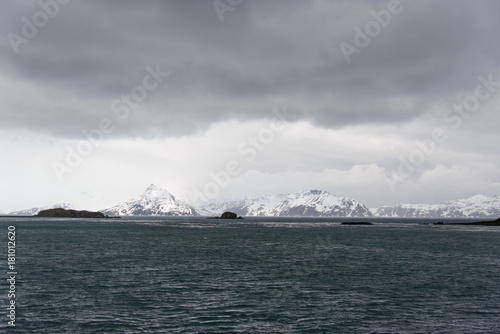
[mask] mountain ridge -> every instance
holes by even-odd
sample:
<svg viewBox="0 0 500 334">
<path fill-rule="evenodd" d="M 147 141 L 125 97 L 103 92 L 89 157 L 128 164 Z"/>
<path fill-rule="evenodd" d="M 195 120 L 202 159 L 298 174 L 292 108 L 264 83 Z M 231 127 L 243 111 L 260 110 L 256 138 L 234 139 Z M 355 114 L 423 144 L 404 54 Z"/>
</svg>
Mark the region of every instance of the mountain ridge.
<svg viewBox="0 0 500 334">
<path fill-rule="evenodd" d="M 202 205 L 198 208 L 198 212 L 209 215 L 219 211 L 230 211 L 243 216 L 279 216 L 283 217 L 287 216 L 292 217 L 370 217 L 372 215 L 368 208 L 359 202 L 352 199 L 338 196 L 322 190 L 308 190 L 300 192 L 274 195 L 252 196 L 248 196 L 240 199 L 228 201 L 213 201 Z"/>
</svg>

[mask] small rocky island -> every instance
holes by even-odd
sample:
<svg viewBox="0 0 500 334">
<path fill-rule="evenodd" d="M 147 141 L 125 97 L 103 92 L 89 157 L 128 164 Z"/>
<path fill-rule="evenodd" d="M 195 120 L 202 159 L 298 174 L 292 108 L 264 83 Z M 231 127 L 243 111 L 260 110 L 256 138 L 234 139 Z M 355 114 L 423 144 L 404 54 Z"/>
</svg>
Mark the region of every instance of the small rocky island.
<svg viewBox="0 0 500 334">
<path fill-rule="evenodd" d="M 79 211 L 80 210 L 69 210 L 61 208 L 56 208 L 54 209 L 49 209 L 40 211 L 35 217 L 53 217 L 76 218 L 109 218 L 109 217 L 100 212 L 95 212 L 83 210 Z"/>
<path fill-rule="evenodd" d="M 468 225 L 473 225 L 490 226 L 500 226 L 500 218 L 497 219 L 493 221 L 482 221 L 465 224 Z"/>
<path fill-rule="evenodd" d="M 439 222 L 434 223 L 433 225 L 467 225 L 486 226 L 500 226 L 500 218 L 497 219 L 493 221 L 482 221 L 466 223 L 452 223 L 454 222 L 449 223 Z"/>
<path fill-rule="evenodd" d="M 244 219 L 243 217 L 239 216 L 236 214 L 232 212 L 226 211 L 228 212 L 224 212 L 220 217 L 208 217 L 208 219 Z"/>
<path fill-rule="evenodd" d="M 342 222 L 341 225 L 373 225 L 373 223 L 369 222 L 362 222 L 350 221 L 352 222 L 346 221 L 348 222 Z"/>
</svg>

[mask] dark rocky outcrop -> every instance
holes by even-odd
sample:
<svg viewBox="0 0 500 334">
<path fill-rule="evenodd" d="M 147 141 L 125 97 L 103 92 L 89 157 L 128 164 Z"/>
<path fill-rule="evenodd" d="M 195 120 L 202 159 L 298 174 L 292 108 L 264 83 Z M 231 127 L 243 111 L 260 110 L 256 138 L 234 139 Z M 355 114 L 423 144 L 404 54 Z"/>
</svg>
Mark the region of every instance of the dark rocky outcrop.
<svg viewBox="0 0 500 334">
<path fill-rule="evenodd" d="M 235 213 L 231 212 L 227 211 L 229 212 L 224 212 L 221 216 L 220 218 L 223 219 L 237 219 L 237 215 Z"/>
<path fill-rule="evenodd" d="M 473 225 L 490 226 L 500 226 L 500 218 L 496 219 L 498 220 L 490 221 L 482 221 L 470 223 L 465 224 L 467 225 Z"/>
<path fill-rule="evenodd" d="M 76 210 L 70 210 L 59 208 L 49 209 L 40 211 L 35 217 L 53 217 L 76 218 L 108 218 L 103 213 L 99 212 L 95 212 L 83 210 L 82 211 Z"/>
<path fill-rule="evenodd" d="M 342 222 L 341 225 L 373 225 L 373 223 L 369 222 L 356 222 L 352 221 L 354 222 Z"/>
<path fill-rule="evenodd" d="M 438 222 L 433 224 L 436 225 L 467 225 L 486 226 L 500 226 L 500 217 L 499 219 L 492 221 L 480 221 L 476 222 L 464 223 L 458 222 L 460 223 L 454 222 L 452 222 L 444 224 L 443 222 Z"/>
<path fill-rule="evenodd" d="M 237 214 L 232 212 L 226 211 L 219 217 L 209 217 L 209 219 L 245 219 L 243 218 L 242 217 L 237 215 Z"/>
</svg>

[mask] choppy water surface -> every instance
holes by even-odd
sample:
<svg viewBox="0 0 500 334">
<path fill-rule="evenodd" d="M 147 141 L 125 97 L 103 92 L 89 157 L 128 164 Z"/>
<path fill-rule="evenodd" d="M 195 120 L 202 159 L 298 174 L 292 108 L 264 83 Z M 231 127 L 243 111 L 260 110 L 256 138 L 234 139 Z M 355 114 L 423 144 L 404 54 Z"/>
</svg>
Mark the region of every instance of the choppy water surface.
<svg viewBox="0 0 500 334">
<path fill-rule="evenodd" d="M 229 222 L 199 218 L 134 218 L 107 220 L 85 220 L 0 218 L 6 250 L 7 225 L 15 225 L 17 233 L 17 314 L 15 332 L 24 333 L 494 333 L 500 332 L 500 227 L 424 225 L 425 220 L 375 220 L 374 226 L 340 226 L 340 220 L 268 218 Z M 1 318 L 0 331 L 8 331 L 5 310 Z M 7 306 L 7 283 L 3 283 L 5 293 L 1 293 L 2 305 Z M 2 272 L 7 272 L 6 260 Z"/>
</svg>

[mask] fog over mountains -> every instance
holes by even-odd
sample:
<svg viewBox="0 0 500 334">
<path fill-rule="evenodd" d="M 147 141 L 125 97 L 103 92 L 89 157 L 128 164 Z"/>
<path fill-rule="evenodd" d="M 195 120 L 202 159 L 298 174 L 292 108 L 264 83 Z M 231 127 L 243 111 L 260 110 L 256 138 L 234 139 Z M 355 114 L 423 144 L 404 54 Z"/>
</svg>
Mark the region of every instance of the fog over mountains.
<svg viewBox="0 0 500 334">
<path fill-rule="evenodd" d="M 108 215 L 139 216 L 191 216 L 195 215 L 212 216 L 220 215 L 223 211 L 231 211 L 242 216 L 307 217 L 390 217 L 413 218 L 453 218 L 500 217 L 500 196 L 492 196 L 478 195 L 463 199 L 452 200 L 437 204 L 392 204 L 370 209 L 356 200 L 335 195 L 323 190 L 311 190 L 287 194 L 256 196 L 249 196 L 235 200 L 223 201 L 214 200 L 207 202 L 192 204 L 177 198 L 168 191 L 151 184 L 142 194 L 112 207 L 99 210 Z M 61 203 L 48 207 L 33 208 L 19 211 L 11 212 L 10 215 L 36 215 L 40 210 L 59 207 L 67 209 L 75 209 L 70 204 Z"/>
</svg>

